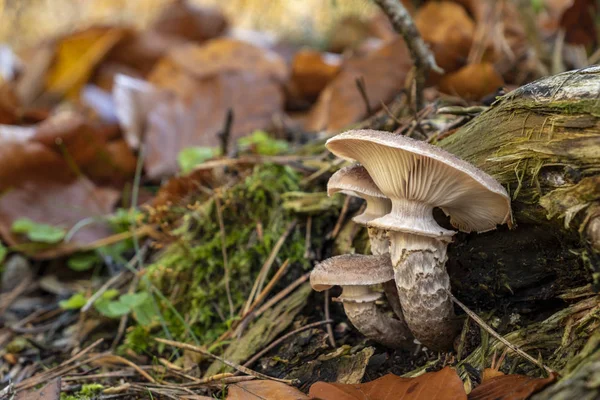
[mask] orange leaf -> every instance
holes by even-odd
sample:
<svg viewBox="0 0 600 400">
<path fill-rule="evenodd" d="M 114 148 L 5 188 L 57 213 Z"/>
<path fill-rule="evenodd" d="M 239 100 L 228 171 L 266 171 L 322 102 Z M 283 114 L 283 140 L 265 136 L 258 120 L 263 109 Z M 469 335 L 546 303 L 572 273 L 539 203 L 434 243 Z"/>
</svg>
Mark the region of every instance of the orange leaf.
<svg viewBox="0 0 600 400">
<path fill-rule="evenodd" d="M 415 18 L 415 23 L 424 40 L 429 43 L 434 53 L 437 64 L 447 73 L 455 71 L 463 65 L 465 65 L 472 43 L 476 25 L 463 7 L 455 3 L 447 1 L 441 2 L 429 2 L 419 9 Z"/>
<path fill-rule="evenodd" d="M 382 103 L 388 103 L 404 88 L 406 76 L 413 65 L 406 46 L 402 38 L 396 38 L 365 56 L 357 56 L 350 59 L 343 65 L 341 70 L 334 80 L 322 91 L 315 106 L 311 110 L 305 128 L 310 131 L 318 131 L 322 130 L 333 131 L 341 129 L 364 118 L 367 114 L 366 104 L 356 85 L 356 79 L 364 78 L 365 88 L 370 107 L 374 110 L 380 109 Z"/>
<path fill-rule="evenodd" d="M 297 389 L 280 382 L 265 380 L 253 380 L 255 381 L 250 381 L 233 384 L 228 386 L 228 393 L 227 400 L 262 400 L 266 399 L 271 400 L 304 400 L 310 398 Z"/>
<path fill-rule="evenodd" d="M 465 99 L 474 100 L 479 100 L 485 96 L 494 92 L 498 89 L 503 86 L 504 82 L 502 78 L 495 69 L 493 65 L 489 63 L 483 63 L 479 64 L 470 64 L 453 73 L 443 76 L 438 83 L 440 91 L 453 95 L 457 95 Z"/>
<path fill-rule="evenodd" d="M 556 379 L 556 375 L 552 374 L 547 378 L 535 378 L 522 375 L 507 375 L 497 376 L 486 380 L 469 394 L 468 399 L 471 400 L 524 400 L 533 394 L 541 390 Z"/>
<path fill-rule="evenodd" d="M 323 53 L 313 50 L 305 49 L 299 51 L 295 54 L 292 66 L 292 80 L 293 88 L 297 91 L 299 96 L 309 99 L 315 98 L 324 88 L 339 72 L 341 63 L 341 56 L 331 53 Z"/>
<path fill-rule="evenodd" d="M 437 372 L 427 373 L 415 378 L 403 378 L 390 374 L 384 376 L 371 382 L 362 384 L 352 385 L 333 383 L 318 382 L 312 385 L 309 393 L 311 398 L 323 400 L 393 400 L 397 399 L 410 400 L 454 400 L 467 399 L 462 382 L 454 368 L 447 367 Z"/>
</svg>

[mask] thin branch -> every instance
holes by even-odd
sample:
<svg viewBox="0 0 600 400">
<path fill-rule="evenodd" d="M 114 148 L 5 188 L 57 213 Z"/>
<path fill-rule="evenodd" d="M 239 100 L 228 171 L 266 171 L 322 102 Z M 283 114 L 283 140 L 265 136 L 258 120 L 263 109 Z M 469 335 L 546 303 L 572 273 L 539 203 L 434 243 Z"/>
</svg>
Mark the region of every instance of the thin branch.
<svg viewBox="0 0 600 400">
<path fill-rule="evenodd" d="M 506 339 L 496 332 L 484 321 L 476 314 L 472 311 L 465 305 L 453 296 L 450 291 L 446 290 L 447 293 L 452 301 L 453 301 L 461 308 L 466 312 L 469 317 L 470 317 L 485 330 L 495 338 L 519 355 L 532 363 L 545 370 L 549 373 L 555 373 L 555 371 L 550 368 L 528 354 L 516 346 L 511 343 Z"/>
<path fill-rule="evenodd" d="M 390 20 L 394 28 L 404 39 L 413 60 L 415 66 L 416 106 L 417 111 L 423 108 L 424 103 L 423 96 L 423 90 L 428 73 L 432 70 L 443 74 L 443 70 L 436 64 L 435 59 L 419 33 L 410 15 L 400 0 L 373 0 L 380 7 Z"/>
<path fill-rule="evenodd" d="M 265 348 L 256 354 L 242 366 L 249 367 L 264 355 L 290 337 L 296 335 L 297 333 L 323 325 L 331 326 L 330 325 L 334 320 L 326 319 L 328 320 L 321 321 L 314 323 L 309 324 L 290 332 L 274 341 L 269 345 Z"/>
<path fill-rule="evenodd" d="M 365 80 L 363 76 L 361 76 L 355 79 L 355 83 L 364 102 L 365 103 L 367 116 L 371 116 L 373 112 L 372 108 L 369 101 L 366 89 L 366 85 Z"/>
<path fill-rule="evenodd" d="M 215 355 L 200 347 L 185 343 L 178 342 L 159 338 L 153 339 L 158 342 L 178 348 L 191 351 L 196 352 L 217 360 L 228 366 L 248 375 L 251 375 L 260 379 L 272 380 L 292 385 L 293 381 L 289 380 L 280 379 L 268 376 L 258 372 L 252 370 L 248 368 L 230 361 L 224 359 L 216 355 Z"/>
</svg>

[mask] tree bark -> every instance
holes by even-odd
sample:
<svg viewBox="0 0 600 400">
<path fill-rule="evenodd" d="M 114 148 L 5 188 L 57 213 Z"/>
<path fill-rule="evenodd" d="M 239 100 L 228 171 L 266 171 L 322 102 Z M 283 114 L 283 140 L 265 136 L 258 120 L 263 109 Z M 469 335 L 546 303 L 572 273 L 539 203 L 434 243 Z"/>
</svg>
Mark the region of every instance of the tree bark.
<svg viewBox="0 0 600 400">
<path fill-rule="evenodd" d="M 591 67 L 544 78 L 522 87 L 500 98 L 491 107 L 453 134 L 439 143 L 441 147 L 481 168 L 505 186 L 511 195 L 516 228 L 512 233 L 502 226 L 499 231 L 478 235 L 458 235 L 455 244 L 450 245 L 448 267 L 452 278 L 453 290 L 479 304 L 502 297 L 512 302 L 527 300 L 545 300 L 553 297 L 563 289 L 589 281 L 591 272 L 597 286 L 600 281 L 600 67 Z"/>
</svg>

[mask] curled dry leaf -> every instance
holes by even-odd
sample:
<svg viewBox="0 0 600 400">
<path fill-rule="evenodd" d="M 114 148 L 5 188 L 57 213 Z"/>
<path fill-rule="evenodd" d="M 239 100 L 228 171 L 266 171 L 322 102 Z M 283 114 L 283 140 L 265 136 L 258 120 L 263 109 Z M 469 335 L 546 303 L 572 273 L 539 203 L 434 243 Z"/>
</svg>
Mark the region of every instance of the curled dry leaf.
<svg viewBox="0 0 600 400">
<path fill-rule="evenodd" d="M 228 393 L 227 400 L 261 400 L 265 399 L 274 400 L 304 400 L 310 398 L 297 389 L 280 382 L 265 380 L 254 380 L 252 381 L 242 382 L 234 384 L 228 386 Z"/>
<path fill-rule="evenodd" d="M 502 78 L 495 69 L 493 65 L 489 63 L 483 63 L 479 64 L 470 64 L 453 73 L 445 75 L 439 81 L 439 90 L 448 94 L 460 96 L 462 98 L 470 100 L 478 100 L 489 94 L 493 93 L 503 86 L 504 82 Z"/>
<path fill-rule="evenodd" d="M 438 372 L 427 373 L 415 378 L 403 378 L 395 375 L 389 374 L 368 383 L 352 385 L 333 383 L 318 382 L 312 385 L 309 393 L 311 398 L 323 400 L 393 400 L 397 399 L 410 400 L 454 400 L 467 399 L 462 382 L 454 368 L 446 367 Z"/>
<path fill-rule="evenodd" d="M 419 9 L 415 17 L 415 23 L 424 40 L 429 44 L 438 65 L 447 73 L 455 71 L 465 64 L 471 48 L 475 29 L 475 23 L 467 13 L 464 7 L 456 3 L 447 1 L 429 2 Z"/>
<path fill-rule="evenodd" d="M 147 146 L 145 168 L 149 178 L 158 178 L 174 174 L 177 170 L 177 155 L 185 148 L 194 146 L 215 147 L 220 145 L 219 134 L 223 129 L 228 110 L 233 110 L 233 123 L 231 127 L 230 142 L 257 129 L 265 129 L 271 125 L 273 116 L 283 111 L 283 95 L 282 84 L 288 74 L 287 67 L 282 59 L 274 53 L 240 41 L 223 38 L 214 40 L 202 46 L 188 45 L 175 49 L 159 63 L 148 80 L 160 90 L 161 94 L 147 111 L 145 142 Z"/>
<path fill-rule="evenodd" d="M 365 56 L 353 57 L 343 64 L 342 69 L 336 77 L 321 93 L 315 105 L 311 110 L 307 120 L 305 128 L 311 131 L 318 131 L 323 130 L 334 131 L 345 127 L 364 118 L 367 114 L 366 104 L 356 84 L 357 79 L 364 79 L 366 93 L 371 109 L 376 110 L 380 108 L 382 103 L 386 103 L 390 101 L 403 89 L 407 75 L 413 65 L 406 46 L 402 38 L 398 37 Z"/>
<path fill-rule="evenodd" d="M 487 369 L 484 373 L 484 381 L 470 393 L 468 397 L 469 400 L 523 400 L 527 399 L 533 394 L 538 392 L 548 385 L 556 380 L 557 376 L 553 374 L 546 378 L 537 378 L 521 375 L 487 374 L 494 376 L 488 379 L 485 379 Z"/>
</svg>

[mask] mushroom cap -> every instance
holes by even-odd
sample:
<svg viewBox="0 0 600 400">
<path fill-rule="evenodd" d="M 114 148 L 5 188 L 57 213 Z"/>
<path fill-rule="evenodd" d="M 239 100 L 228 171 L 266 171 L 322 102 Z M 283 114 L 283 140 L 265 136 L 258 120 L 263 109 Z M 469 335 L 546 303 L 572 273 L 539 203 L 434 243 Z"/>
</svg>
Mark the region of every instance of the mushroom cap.
<svg viewBox="0 0 600 400">
<path fill-rule="evenodd" d="M 327 185 L 327 190 L 328 196 L 332 196 L 334 193 L 341 192 L 351 196 L 363 198 L 366 195 L 371 197 L 386 198 L 386 197 L 377 186 L 369 174 L 365 167 L 358 164 L 354 164 L 342 168 L 335 172 L 330 178 Z"/>
<path fill-rule="evenodd" d="M 316 265 L 310 276 L 310 282 L 313 289 L 317 291 L 324 291 L 336 285 L 343 286 L 363 286 L 379 284 L 394 279 L 394 273 L 389 254 L 381 255 L 369 255 L 347 254 L 327 259 Z"/>
<path fill-rule="evenodd" d="M 379 189 L 365 168 L 357 163 L 337 170 L 330 178 L 328 182 L 327 189 L 328 197 L 340 192 L 347 195 L 364 199 L 367 204 L 366 210 L 361 214 L 354 217 L 353 221 L 359 224 L 365 225 L 372 220 L 383 216 L 391 211 L 391 202 Z"/>
<path fill-rule="evenodd" d="M 439 148 L 426 143 L 388 132 L 371 130 L 351 130 L 330 138 L 326 144 L 327 148 L 337 156 L 349 160 L 356 160 L 364 166 L 379 189 L 392 200 L 401 199 L 425 203 L 433 207 L 440 207 L 450 218 L 452 225 L 462 231 L 468 232 L 473 231 L 481 232 L 493 229 L 499 224 L 506 223 L 511 224 L 510 198 L 504 188 L 493 178 L 467 162 Z"/>
</svg>

